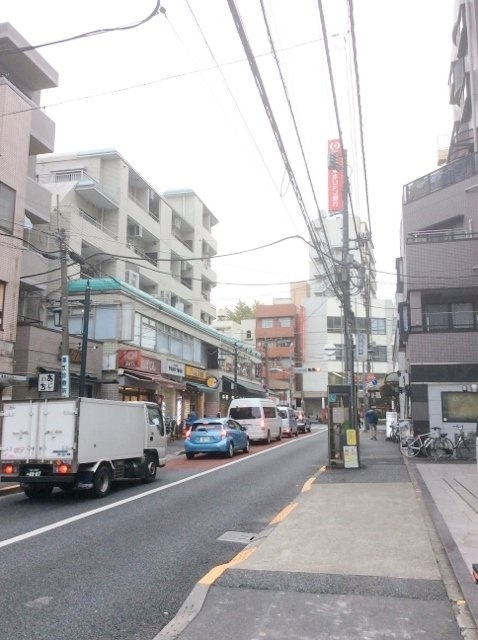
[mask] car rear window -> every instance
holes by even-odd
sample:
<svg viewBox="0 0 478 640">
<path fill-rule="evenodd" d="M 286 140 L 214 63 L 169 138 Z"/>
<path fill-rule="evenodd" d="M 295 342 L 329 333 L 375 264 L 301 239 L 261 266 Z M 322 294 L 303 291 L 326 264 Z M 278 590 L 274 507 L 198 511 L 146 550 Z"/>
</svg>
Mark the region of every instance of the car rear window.
<svg viewBox="0 0 478 640">
<path fill-rule="evenodd" d="M 197 423 L 192 425 L 191 429 L 192 431 L 199 430 L 217 430 L 221 428 L 222 424 L 221 422 L 209 422 L 205 423 Z"/>
<path fill-rule="evenodd" d="M 240 407 L 232 407 L 229 412 L 231 418 L 237 420 L 252 419 L 256 419 L 261 418 L 261 414 L 260 407 L 252 406 L 242 406 Z"/>
</svg>

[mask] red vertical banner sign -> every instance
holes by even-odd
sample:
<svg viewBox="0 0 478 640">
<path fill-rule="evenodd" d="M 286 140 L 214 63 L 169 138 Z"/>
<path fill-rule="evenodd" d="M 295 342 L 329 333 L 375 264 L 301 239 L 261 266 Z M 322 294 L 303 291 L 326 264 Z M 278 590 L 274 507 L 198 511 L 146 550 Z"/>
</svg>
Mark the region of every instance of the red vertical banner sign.
<svg viewBox="0 0 478 640">
<path fill-rule="evenodd" d="M 344 169 L 343 154 L 340 140 L 328 140 L 328 209 L 330 213 L 338 213 L 343 211 L 343 196 L 344 174 Z"/>
</svg>

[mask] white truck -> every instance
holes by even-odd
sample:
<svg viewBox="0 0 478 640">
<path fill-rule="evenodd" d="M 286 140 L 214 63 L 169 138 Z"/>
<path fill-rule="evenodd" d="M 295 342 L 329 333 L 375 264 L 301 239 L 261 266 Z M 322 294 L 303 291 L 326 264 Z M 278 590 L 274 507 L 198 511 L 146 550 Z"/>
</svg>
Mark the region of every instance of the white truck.
<svg viewBox="0 0 478 640">
<path fill-rule="evenodd" d="M 0 453 L 0 482 L 19 482 L 29 498 L 49 496 L 55 486 L 67 492 L 76 489 L 87 489 L 96 497 L 101 498 L 109 493 L 112 481 L 137 478 L 148 484 L 156 479 L 157 468 L 166 464 L 166 432 L 159 405 L 148 402 L 126 402 L 83 398 L 12 402 L 5 402 L 2 414 L 2 433 Z"/>
</svg>

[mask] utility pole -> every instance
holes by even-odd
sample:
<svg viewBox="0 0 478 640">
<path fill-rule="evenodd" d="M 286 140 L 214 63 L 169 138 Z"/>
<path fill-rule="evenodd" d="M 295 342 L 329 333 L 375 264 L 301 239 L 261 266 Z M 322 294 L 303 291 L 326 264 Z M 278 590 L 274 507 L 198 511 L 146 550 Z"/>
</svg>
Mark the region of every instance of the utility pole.
<svg viewBox="0 0 478 640">
<path fill-rule="evenodd" d="M 67 265 L 67 256 L 66 233 L 63 227 L 59 233 L 60 265 L 61 287 L 61 347 L 61 396 L 68 398 L 70 394 L 70 376 L 69 343 L 69 315 L 68 292 Z M 59 215 L 59 201 L 57 195 L 57 215 Z"/>
<path fill-rule="evenodd" d="M 86 368 L 89 325 L 90 305 L 90 281 L 87 279 L 84 302 L 84 315 L 83 320 L 82 341 L 80 372 L 79 387 L 79 397 L 84 397 L 85 395 Z"/>
<path fill-rule="evenodd" d="M 343 297 L 344 337 L 344 371 L 346 378 L 346 382 L 350 387 L 349 418 L 349 424 L 352 429 L 356 429 L 356 410 L 353 349 L 354 349 L 353 340 L 354 318 L 351 306 L 350 277 L 351 257 L 349 251 L 349 229 L 348 196 L 347 151 L 342 148 L 343 178 L 343 236 L 342 253 L 341 286 Z"/>
<path fill-rule="evenodd" d="M 238 347 L 236 342 L 234 345 L 234 359 L 233 366 L 234 372 L 233 370 L 234 378 L 234 383 L 233 398 L 239 397 L 238 396 L 238 392 L 237 394 L 238 386 L 237 382 L 238 368 Z"/>
</svg>

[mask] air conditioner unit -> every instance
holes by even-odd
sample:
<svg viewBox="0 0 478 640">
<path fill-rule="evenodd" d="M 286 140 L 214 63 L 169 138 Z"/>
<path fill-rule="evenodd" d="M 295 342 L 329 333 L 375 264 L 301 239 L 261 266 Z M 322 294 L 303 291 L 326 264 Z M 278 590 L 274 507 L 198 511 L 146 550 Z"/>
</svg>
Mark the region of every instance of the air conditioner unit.
<svg viewBox="0 0 478 640">
<path fill-rule="evenodd" d="M 143 235 L 143 230 L 141 226 L 137 224 L 133 224 L 135 225 L 129 225 L 128 230 L 128 236 L 134 238 L 141 238 Z"/>
<path fill-rule="evenodd" d="M 139 281 L 140 277 L 139 273 L 132 270 L 126 270 L 126 282 L 131 285 L 137 288 L 139 288 Z"/>
</svg>

